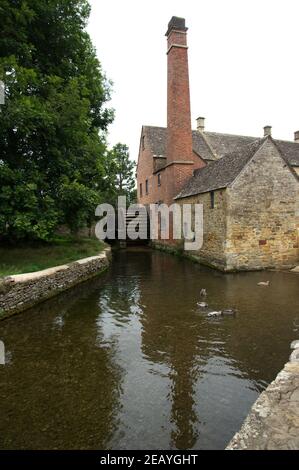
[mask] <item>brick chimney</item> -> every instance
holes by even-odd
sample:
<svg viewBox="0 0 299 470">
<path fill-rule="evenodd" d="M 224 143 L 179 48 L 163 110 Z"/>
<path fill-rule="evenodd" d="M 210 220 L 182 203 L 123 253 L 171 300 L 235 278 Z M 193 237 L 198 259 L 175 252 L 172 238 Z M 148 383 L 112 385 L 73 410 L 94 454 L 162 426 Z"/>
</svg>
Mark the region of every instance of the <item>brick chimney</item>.
<svg viewBox="0 0 299 470">
<path fill-rule="evenodd" d="M 193 166 L 192 134 L 191 125 L 190 99 L 189 82 L 187 43 L 187 28 L 185 25 L 185 19 L 177 17 L 172 17 L 168 25 L 168 29 L 166 33 L 167 41 L 167 58 L 168 62 L 167 77 L 167 138 L 166 149 L 167 165 L 173 167 L 168 179 L 168 188 L 166 198 L 169 202 L 179 191 L 188 178 L 192 176 Z"/>
</svg>

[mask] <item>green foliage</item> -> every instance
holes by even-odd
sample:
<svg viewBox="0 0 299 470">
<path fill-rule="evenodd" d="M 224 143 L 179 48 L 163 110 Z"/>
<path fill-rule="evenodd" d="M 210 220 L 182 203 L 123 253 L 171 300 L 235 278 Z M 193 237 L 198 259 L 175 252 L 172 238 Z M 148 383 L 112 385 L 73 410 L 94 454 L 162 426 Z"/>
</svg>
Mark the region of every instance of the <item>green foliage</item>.
<svg viewBox="0 0 299 470">
<path fill-rule="evenodd" d="M 106 107 L 111 87 L 103 72 L 85 28 L 90 10 L 87 0 L 0 0 L 0 78 L 5 84 L 5 105 L 0 106 L 0 237 L 11 239 L 36 239 L 49 240 L 59 224 L 68 224 L 73 231 L 90 222 L 96 206 L 101 200 L 107 150 L 105 138 L 107 127 L 113 120 L 113 111 Z"/>
<path fill-rule="evenodd" d="M 106 160 L 106 180 L 107 202 L 117 203 L 117 197 L 123 195 L 127 197 L 127 205 L 136 202 L 135 177 L 135 169 L 136 165 L 134 161 L 130 160 L 128 147 L 124 144 L 118 143 L 108 153 Z"/>
<path fill-rule="evenodd" d="M 36 271 L 64 264 L 80 259 L 96 255 L 100 253 L 105 246 L 104 243 L 96 239 L 89 238 L 57 237 L 50 243 L 36 242 L 29 244 L 24 244 L 20 243 L 12 246 L 2 244 L 0 247 L 0 294 L 1 292 L 1 277 L 9 275 Z"/>
</svg>

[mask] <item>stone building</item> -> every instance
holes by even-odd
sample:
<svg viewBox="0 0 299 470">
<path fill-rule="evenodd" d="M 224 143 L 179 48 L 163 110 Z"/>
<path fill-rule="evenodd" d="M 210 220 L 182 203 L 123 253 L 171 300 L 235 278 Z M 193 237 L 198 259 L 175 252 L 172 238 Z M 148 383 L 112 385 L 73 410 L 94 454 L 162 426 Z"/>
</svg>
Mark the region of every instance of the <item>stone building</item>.
<svg viewBox="0 0 299 470">
<path fill-rule="evenodd" d="M 187 47 L 187 30 L 184 19 L 173 17 L 169 23 L 167 33 L 168 86 L 167 91 L 167 128 L 148 126 L 142 126 L 137 170 L 138 200 L 141 204 L 160 203 L 202 203 L 204 211 L 204 241 L 202 249 L 192 254 L 202 262 L 216 267 L 224 271 L 261 269 L 292 266 L 298 263 L 299 189 L 299 132 L 295 132 L 295 142 L 273 139 L 271 135 L 271 126 L 265 126 L 263 138 L 223 134 L 205 131 L 205 118 L 198 118 L 196 131 L 191 128 Z M 174 241 L 162 241 L 158 242 L 174 244 Z"/>
</svg>

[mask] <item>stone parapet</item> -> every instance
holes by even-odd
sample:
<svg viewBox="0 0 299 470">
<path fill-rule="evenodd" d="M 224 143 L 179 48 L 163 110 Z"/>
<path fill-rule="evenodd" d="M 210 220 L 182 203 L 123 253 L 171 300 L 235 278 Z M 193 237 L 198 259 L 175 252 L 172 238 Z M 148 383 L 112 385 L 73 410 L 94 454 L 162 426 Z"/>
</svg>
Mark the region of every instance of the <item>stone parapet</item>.
<svg viewBox="0 0 299 470">
<path fill-rule="evenodd" d="M 293 351 L 288 362 L 276 378 L 259 397 L 254 404 L 249 414 L 245 420 L 239 432 L 237 432 L 228 445 L 227 450 L 299 450 L 299 340 L 292 342 L 291 347 Z"/>
<path fill-rule="evenodd" d="M 0 279 L 0 320 L 27 309 L 76 285 L 97 275 L 108 267 L 110 261 L 111 251 L 110 247 L 107 247 L 98 255 L 76 261 L 68 264 L 50 268 L 41 271 L 10 276 Z"/>
</svg>

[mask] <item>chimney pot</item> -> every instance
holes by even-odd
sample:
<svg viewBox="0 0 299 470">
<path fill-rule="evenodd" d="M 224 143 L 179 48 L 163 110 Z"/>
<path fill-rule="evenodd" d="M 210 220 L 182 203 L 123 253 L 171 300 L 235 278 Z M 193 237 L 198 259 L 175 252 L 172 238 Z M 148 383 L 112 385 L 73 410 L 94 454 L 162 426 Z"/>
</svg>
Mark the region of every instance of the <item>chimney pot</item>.
<svg viewBox="0 0 299 470">
<path fill-rule="evenodd" d="M 205 118 L 203 117 L 199 117 L 196 119 L 197 125 L 197 130 L 203 132 L 204 132 L 205 126 Z"/>
<path fill-rule="evenodd" d="M 294 134 L 294 141 L 298 143 L 299 143 L 299 131 L 296 131 Z"/>
<path fill-rule="evenodd" d="M 272 132 L 272 126 L 267 125 L 267 126 L 264 127 L 264 137 L 269 136 L 271 136 Z"/>
</svg>

